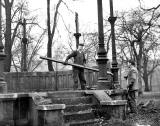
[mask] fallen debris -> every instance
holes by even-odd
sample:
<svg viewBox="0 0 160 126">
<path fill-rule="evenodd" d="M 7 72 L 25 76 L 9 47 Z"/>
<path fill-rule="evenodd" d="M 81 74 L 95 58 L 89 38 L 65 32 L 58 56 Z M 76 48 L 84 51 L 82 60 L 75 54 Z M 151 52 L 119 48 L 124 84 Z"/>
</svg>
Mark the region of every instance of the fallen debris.
<svg viewBox="0 0 160 126">
<path fill-rule="evenodd" d="M 51 104 L 52 103 L 51 99 L 45 98 L 41 96 L 37 93 L 34 93 L 32 96 L 32 98 L 35 104 L 38 105 L 44 105 Z"/>
</svg>

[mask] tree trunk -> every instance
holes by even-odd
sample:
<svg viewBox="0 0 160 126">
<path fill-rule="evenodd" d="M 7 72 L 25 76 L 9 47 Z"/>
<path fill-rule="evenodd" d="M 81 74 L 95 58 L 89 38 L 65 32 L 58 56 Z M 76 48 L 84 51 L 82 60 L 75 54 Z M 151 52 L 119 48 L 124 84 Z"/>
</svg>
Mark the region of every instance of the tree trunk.
<svg viewBox="0 0 160 126">
<path fill-rule="evenodd" d="M 52 42 L 49 38 L 48 40 L 47 51 L 47 57 L 52 58 Z M 52 61 L 47 61 L 48 63 L 48 70 L 50 71 L 54 71 L 52 64 Z"/>
<path fill-rule="evenodd" d="M 140 96 L 143 92 L 142 81 L 141 68 L 142 68 L 141 65 L 142 61 L 139 59 L 143 59 L 138 57 L 137 60 L 137 66 L 139 77 L 138 76 L 139 89 L 139 94 Z"/>
<path fill-rule="evenodd" d="M 152 91 L 152 81 L 153 73 L 151 73 L 150 78 L 150 91 Z"/>
<path fill-rule="evenodd" d="M 47 0 L 47 20 L 48 34 L 48 38 L 47 51 L 47 57 L 52 58 L 52 42 L 51 33 L 50 20 L 50 0 Z M 48 63 L 48 70 L 50 71 L 54 71 L 52 64 L 52 61 L 47 61 Z"/>
<path fill-rule="evenodd" d="M 11 49 L 11 6 L 12 6 L 9 2 L 8 0 L 5 1 L 5 5 L 6 19 L 6 25 L 5 40 L 5 51 L 6 57 L 4 63 L 5 64 L 4 67 L 4 71 L 6 72 L 10 72 L 11 62 L 11 56 L 12 58 Z"/>
<path fill-rule="evenodd" d="M 62 1 L 63 0 L 59 0 L 56 6 L 56 9 L 54 15 L 54 21 L 52 31 L 51 33 L 50 18 L 50 0 L 47 0 L 47 19 L 48 33 L 48 37 L 47 52 L 47 57 L 52 58 L 52 42 L 55 32 L 55 31 L 57 24 L 57 20 L 58 10 Z M 48 61 L 48 70 L 50 71 L 54 71 L 53 66 L 51 61 Z"/>
<path fill-rule="evenodd" d="M 147 72 L 148 74 L 147 69 L 148 61 L 144 55 L 144 57 L 143 70 L 144 71 L 143 76 L 143 77 L 145 84 L 145 91 L 149 91 L 149 86 L 148 80 L 148 76 Z"/>
<path fill-rule="evenodd" d="M 144 71 L 143 77 L 145 84 L 145 91 L 150 91 L 149 88 L 148 77 L 146 72 L 148 71 Z"/>
</svg>

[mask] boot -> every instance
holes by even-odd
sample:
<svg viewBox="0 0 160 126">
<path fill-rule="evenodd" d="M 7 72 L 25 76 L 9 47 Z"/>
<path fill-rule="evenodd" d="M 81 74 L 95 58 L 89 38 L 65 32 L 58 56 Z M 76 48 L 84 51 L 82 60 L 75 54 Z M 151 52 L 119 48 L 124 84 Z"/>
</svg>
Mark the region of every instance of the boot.
<svg viewBox="0 0 160 126">
<path fill-rule="evenodd" d="M 86 90 L 87 89 L 85 84 L 81 84 L 81 90 Z"/>
<path fill-rule="evenodd" d="M 73 90 L 77 90 L 78 88 L 78 84 L 74 84 L 73 86 Z"/>
</svg>

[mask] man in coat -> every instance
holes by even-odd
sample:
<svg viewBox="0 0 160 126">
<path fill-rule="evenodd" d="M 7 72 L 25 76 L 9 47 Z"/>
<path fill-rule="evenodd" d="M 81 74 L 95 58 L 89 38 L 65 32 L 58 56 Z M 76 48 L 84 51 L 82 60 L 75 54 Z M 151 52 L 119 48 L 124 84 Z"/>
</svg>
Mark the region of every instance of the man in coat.
<svg viewBox="0 0 160 126">
<path fill-rule="evenodd" d="M 128 104 L 130 108 L 130 112 L 133 113 L 137 113 L 137 110 L 136 99 L 138 96 L 138 88 L 139 90 L 138 81 L 138 71 L 136 67 L 135 66 L 135 62 L 133 60 L 129 60 L 129 71 L 127 76 L 127 80 L 128 96 Z"/>
<path fill-rule="evenodd" d="M 74 87 L 73 85 L 74 90 L 77 90 L 78 88 L 78 79 L 79 79 L 82 91 L 83 90 L 87 89 L 86 88 L 86 81 L 84 75 L 84 70 L 83 68 L 75 67 L 73 65 L 73 73 Z M 65 64 L 67 64 L 67 63 L 70 58 L 74 58 L 74 63 L 77 64 L 81 65 L 85 65 L 86 63 L 85 54 L 84 56 L 83 48 L 84 44 L 79 44 L 78 47 L 78 49 L 74 51 L 66 57 Z"/>
</svg>

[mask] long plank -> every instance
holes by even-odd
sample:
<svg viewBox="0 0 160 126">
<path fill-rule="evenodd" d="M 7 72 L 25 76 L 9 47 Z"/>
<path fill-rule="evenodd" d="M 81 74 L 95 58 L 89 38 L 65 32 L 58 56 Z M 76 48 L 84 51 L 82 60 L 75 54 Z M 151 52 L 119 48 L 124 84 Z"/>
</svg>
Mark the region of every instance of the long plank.
<svg viewBox="0 0 160 126">
<path fill-rule="evenodd" d="M 99 69 L 92 68 L 81 65 L 72 63 L 68 63 L 64 64 L 66 63 L 64 61 L 56 60 L 52 58 L 40 56 L 41 59 L 47 60 L 59 63 L 62 63 L 63 65 L 71 65 L 72 66 L 81 68 L 90 70 L 94 71 L 99 72 Z"/>
</svg>

